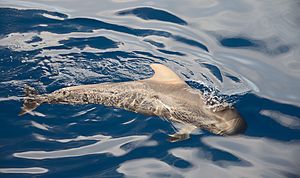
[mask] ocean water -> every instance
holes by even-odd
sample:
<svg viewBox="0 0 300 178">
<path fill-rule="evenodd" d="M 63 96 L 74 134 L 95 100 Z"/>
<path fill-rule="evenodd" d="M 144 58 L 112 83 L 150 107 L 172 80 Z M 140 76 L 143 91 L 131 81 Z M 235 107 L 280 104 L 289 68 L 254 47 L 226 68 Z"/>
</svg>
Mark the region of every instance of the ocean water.
<svg viewBox="0 0 300 178">
<path fill-rule="evenodd" d="M 276 178 L 281 177 L 300 177 L 300 54 L 300 15 L 298 11 L 300 4 L 298 0 L 269 0 L 263 1 L 243 0 L 167 1 L 145 0 L 141 1 L 129 0 L 124 1 L 114 0 L 60 1 L 0 0 L 0 177 L 250 177 Z M 223 137 L 201 130 L 194 132 L 188 140 L 172 143 L 168 141 L 168 134 L 173 134 L 176 130 L 173 124 L 158 117 L 141 115 L 123 110 L 99 105 L 58 105 L 43 104 L 30 114 L 18 116 L 22 105 L 23 89 L 24 83 L 34 87 L 41 93 L 48 93 L 64 87 L 77 85 L 138 80 L 150 77 L 153 73 L 148 64 L 152 63 L 161 63 L 171 68 L 192 87 L 234 105 L 248 124 L 247 130 L 241 135 Z"/>
</svg>

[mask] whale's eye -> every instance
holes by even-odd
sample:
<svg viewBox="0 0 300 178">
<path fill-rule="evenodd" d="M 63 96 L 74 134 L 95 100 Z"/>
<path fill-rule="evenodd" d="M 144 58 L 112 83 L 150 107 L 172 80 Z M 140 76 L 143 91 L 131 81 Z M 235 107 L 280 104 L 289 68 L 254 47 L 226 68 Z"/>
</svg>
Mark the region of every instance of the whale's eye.
<svg viewBox="0 0 300 178">
<path fill-rule="evenodd" d="M 159 96 L 157 95 L 152 95 L 151 98 L 155 99 L 159 99 Z"/>
</svg>

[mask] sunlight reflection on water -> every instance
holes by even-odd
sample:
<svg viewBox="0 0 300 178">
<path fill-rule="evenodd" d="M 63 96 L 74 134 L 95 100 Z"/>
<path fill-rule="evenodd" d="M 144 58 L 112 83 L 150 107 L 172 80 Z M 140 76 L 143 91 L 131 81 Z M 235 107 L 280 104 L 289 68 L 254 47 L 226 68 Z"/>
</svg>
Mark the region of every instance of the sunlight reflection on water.
<svg viewBox="0 0 300 178">
<path fill-rule="evenodd" d="M 78 0 L 66 1 L 2 0 L 0 12 L 0 21 L 5 25 L 0 27 L 0 113 L 1 121 L 0 134 L 0 173 L 7 175 L 20 174 L 40 174 L 45 177 L 54 177 L 69 174 L 69 177 L 125 176 L 150 177 L 233 177 L 299 177 L 300 122 L 300 83 L 300 64 L 298 58 L 300 54 L 300 27 L 298 10 L 300 5 L 297 0 L 282 1 L 278 0 L 255 1 L 251 0 L 241 0 L 171 1 L 152 0 L 134 1 L 106 0 L 102 1 L 90 0 L 83 2 Z M 248 123 L 248 129 L 245 134 L 232 137 L 217 137 L 205 132 L 191 136 L 189 140 L 176 143 L 167 142 L 167 134 L 172 134 L 175 130 L 169 122 L 153 117 L 143 116 L 121 110 L 97 106 L 79 106 L 43 105 L 23 118 L 17 116 L 23 94 L 22 90 L 25 83 L 35 87 L 42 93 L 48 93 L 63 87 L 84 84 L 136 80 L 150 77 L 153 73 L 149 67 L 149 63 L 161 63 L 170 67 L 191 86 L 205 92 L 214 93 L 223 99 L 227 99 L 234 104 Z"/>
</svg>

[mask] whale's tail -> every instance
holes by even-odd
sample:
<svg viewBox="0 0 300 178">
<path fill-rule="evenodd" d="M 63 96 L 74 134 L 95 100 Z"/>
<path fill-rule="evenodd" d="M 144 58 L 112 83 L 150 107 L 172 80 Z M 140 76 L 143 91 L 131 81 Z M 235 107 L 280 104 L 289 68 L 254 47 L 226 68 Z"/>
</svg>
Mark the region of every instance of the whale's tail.
<svg viewBox="0 0 300 178">
<path fill-rule="evenodd" d="M 35 109 L 42 103 L 41 99 L 40 99 L 37 91 L 33 88 L 27 85 L 24 85 L 24 90 L 25 94 L 24 101 L 21 112 L 20 111 L 19 116 L 21 116 Z"/>
</svg>

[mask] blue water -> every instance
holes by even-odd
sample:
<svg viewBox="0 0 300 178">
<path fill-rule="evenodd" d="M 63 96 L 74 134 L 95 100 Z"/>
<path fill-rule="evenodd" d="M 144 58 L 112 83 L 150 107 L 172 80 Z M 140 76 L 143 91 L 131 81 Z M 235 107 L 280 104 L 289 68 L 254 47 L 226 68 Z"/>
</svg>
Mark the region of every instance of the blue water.
<svg viewBox="0 0 300 178">
<path fill-rule="evenodd" d="M 36 1 L 0 1 L 0 160 L 0 177 L 252 177 L 300 177 L 300 62 L 299 3 L 293 0 L 268 2 L 240 1 L 105 1 Z M 168 134 L 173 134 L 178 127 L 158 117 L 141 115 L 123 110 L 99 105 L 58 105 L 43 104 L 30 114 L 18 116 L 22 105 L 23 89 L 24 83 L 34 87 L 41 93 L 48 93 L 67 86 L 97 83 L 129 81 L 150 77 L 154 73 L 148 65 L 152 63 L 161 63 L 171 68 L 192 87 L 208 95 L 233 104 L 247 123 L 248 127 L 244 134 L 227 137 L 217 136 L 203 130 L 195 131 L 188 140 L 172 143 L 168 141 Z"/>
</svg>

